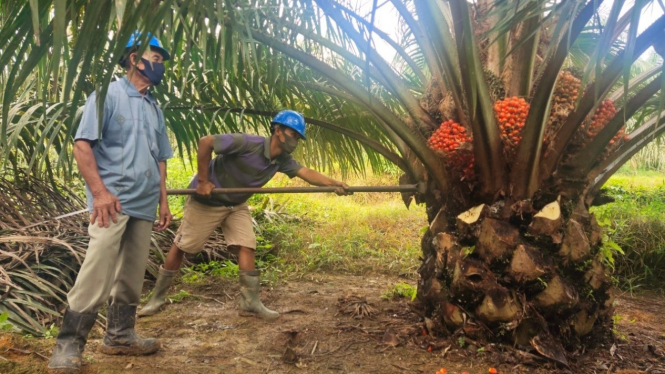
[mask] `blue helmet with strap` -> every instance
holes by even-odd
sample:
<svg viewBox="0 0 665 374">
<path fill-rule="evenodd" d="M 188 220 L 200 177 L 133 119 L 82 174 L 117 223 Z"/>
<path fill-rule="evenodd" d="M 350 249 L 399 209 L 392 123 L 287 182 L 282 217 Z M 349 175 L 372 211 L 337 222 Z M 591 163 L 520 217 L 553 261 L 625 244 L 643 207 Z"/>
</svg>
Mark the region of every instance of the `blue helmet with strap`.
<svg viewBox="0 0 665 374">
<path fill-rule="evenodd" d="M 151 49 L 155 50 L 160 53 L 165 61 L 170 59 L 170 54 L 163 46 L 161 42 L 158 38 L 154 36 L 147 32 L 148 44 Z M 126 45 L 126 49 L 128 49 L 141 46 L 141 38 L 142 34 L 137 29 L 130 37 Z M 118 62 L 123 66 L 127 56 L 123 56 L 123 58 Z"/>
<path fill-rule="evenodd" d="M 299 134 L 306 141 L 305 130 L 305 121 L 304 117 L 301 113 L 291 110 L 283 110 L 278 113 L 271 121 L 271 128 L 274 128 L 275 125 L 279 125 L 291 128 Z"/>
</svg>

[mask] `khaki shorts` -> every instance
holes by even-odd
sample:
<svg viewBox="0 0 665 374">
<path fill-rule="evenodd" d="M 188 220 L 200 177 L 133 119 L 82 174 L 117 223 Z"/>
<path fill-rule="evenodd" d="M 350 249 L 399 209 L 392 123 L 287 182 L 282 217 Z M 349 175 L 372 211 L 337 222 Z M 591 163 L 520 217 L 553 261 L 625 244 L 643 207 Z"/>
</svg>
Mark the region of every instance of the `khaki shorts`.
<svg viewBox="0 0 665 374">
<path fill-rule="evenodd" d="M 189 196 L 185 201 L 183 219 L 174 239 L 174 243 L 181 251 L 191 254 L 202 252 L 205 243 L 217 227 L 221 226 L 227 246 L 239 246 L 256 249 L 256 238 L 253 229 L 252 221 L 248 206 L 244 203 L 236 206 L 226 207 L 207 206 L 198 202 Z"/>
</svg>

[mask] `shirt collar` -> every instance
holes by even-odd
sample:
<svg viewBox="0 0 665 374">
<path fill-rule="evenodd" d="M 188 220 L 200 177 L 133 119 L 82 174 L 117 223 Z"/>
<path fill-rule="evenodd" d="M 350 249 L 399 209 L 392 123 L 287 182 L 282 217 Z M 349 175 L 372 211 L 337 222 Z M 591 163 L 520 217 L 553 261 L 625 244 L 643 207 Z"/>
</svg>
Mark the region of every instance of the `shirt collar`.
<svg viewBox="0 0 665 374">
<path fill-rule="evenodd" d="M 271 163 L 275 163 L 276 162 L 276 158 L 275 160 L 271 160 L 270 153 L 270 143 L 271 137 L 266 137 L 264 141 L 264 155 Z"/>
<path fill-rule="evenodd" d="M 131 97 L 143 97 L 143 96 L 129 80 L 127 76 L 123 76 L 122 80 L 124 87 L 125 92 Z M 155 103 L 156 101 L 154 97 L 148 89 L 144 97 L 148 99 L 150 102 Z"/>
</svg>

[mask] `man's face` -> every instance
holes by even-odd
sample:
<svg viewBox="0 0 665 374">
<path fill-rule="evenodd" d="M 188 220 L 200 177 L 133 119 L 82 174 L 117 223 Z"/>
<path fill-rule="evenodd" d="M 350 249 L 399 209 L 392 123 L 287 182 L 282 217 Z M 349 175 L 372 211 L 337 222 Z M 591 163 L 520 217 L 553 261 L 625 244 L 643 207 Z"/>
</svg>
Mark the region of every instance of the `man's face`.
<svg viewBox="0 0 665 374">
<path fill-rule="evenodd" d="M 283 136 L 284 134 L 290 136 L 288 137 L 295 138 L 298 142 L 303 137 L 298 133 L 292 129 L 287 127 L 279 126 L 278 128 L 281 132 L 282 137 L 281 135 L 280 140 L 285 142 L 285 138 Z"/>
<path fill-rule="evenodd" d="M 147 60 L 153 63 L 163 63 L 164 61 L 163 56 L 158 52 L 154 50 L 146 50 L 143 55 L 142 58 Z M 137 53 L 132 53 L 130 57 L 130 61 L 140 69 L 146 69 L 141 59 L 137 59 Z"/>
</svg>

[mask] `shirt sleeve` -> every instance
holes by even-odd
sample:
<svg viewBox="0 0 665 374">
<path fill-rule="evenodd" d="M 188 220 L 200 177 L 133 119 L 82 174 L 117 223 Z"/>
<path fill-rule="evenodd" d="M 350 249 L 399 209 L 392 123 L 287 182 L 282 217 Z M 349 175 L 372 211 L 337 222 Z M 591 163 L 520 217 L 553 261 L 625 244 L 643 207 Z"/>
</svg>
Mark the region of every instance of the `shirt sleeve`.
<svg viewBox="0 0 665 374">
<path fill-rule="evenodd" d="M 110 120 L 112 113 L 112 98 L 107 94 L 104 105 L 104 112 L 102 116 L 102 131 L 100 132 L 97 112 L 96 93 L 92 92 L 88 98 L 84 107 L 82 116 L 75 137 L 75 141 L 80 139 L 94 141 L 100 140 L 102 135 Z"/>
<path fill-rule="evenodd" d="M 173 157 L 173 151 L 170 144 L 168 136 L 163 113 L 161 109 L 158 109 L 158 116 L 159 124 L 158 124 L 160 131 L 158 131 L 157 136 L 158 137 L 157 142 L 159 148 L 158 161 L 160 162 L 165 161 Z"/>
<path fill-rule="evenodd" d="M 243 152 L 246 148 L 247 143 L 244 134 L 221 134 L 214 136 L 213 145 L 215 153 L 225 155 L 237 154 Z"/>
<path fill-rule="evenodd" d="M 303 166 L 299 163 L 290 155 L 289 155 L 284 158 L 284 160 L 279 163 L 279 167 L 278 171 L 284 173 L 290 178 L 294 178 L 298 172 Z"/>
</svg>

